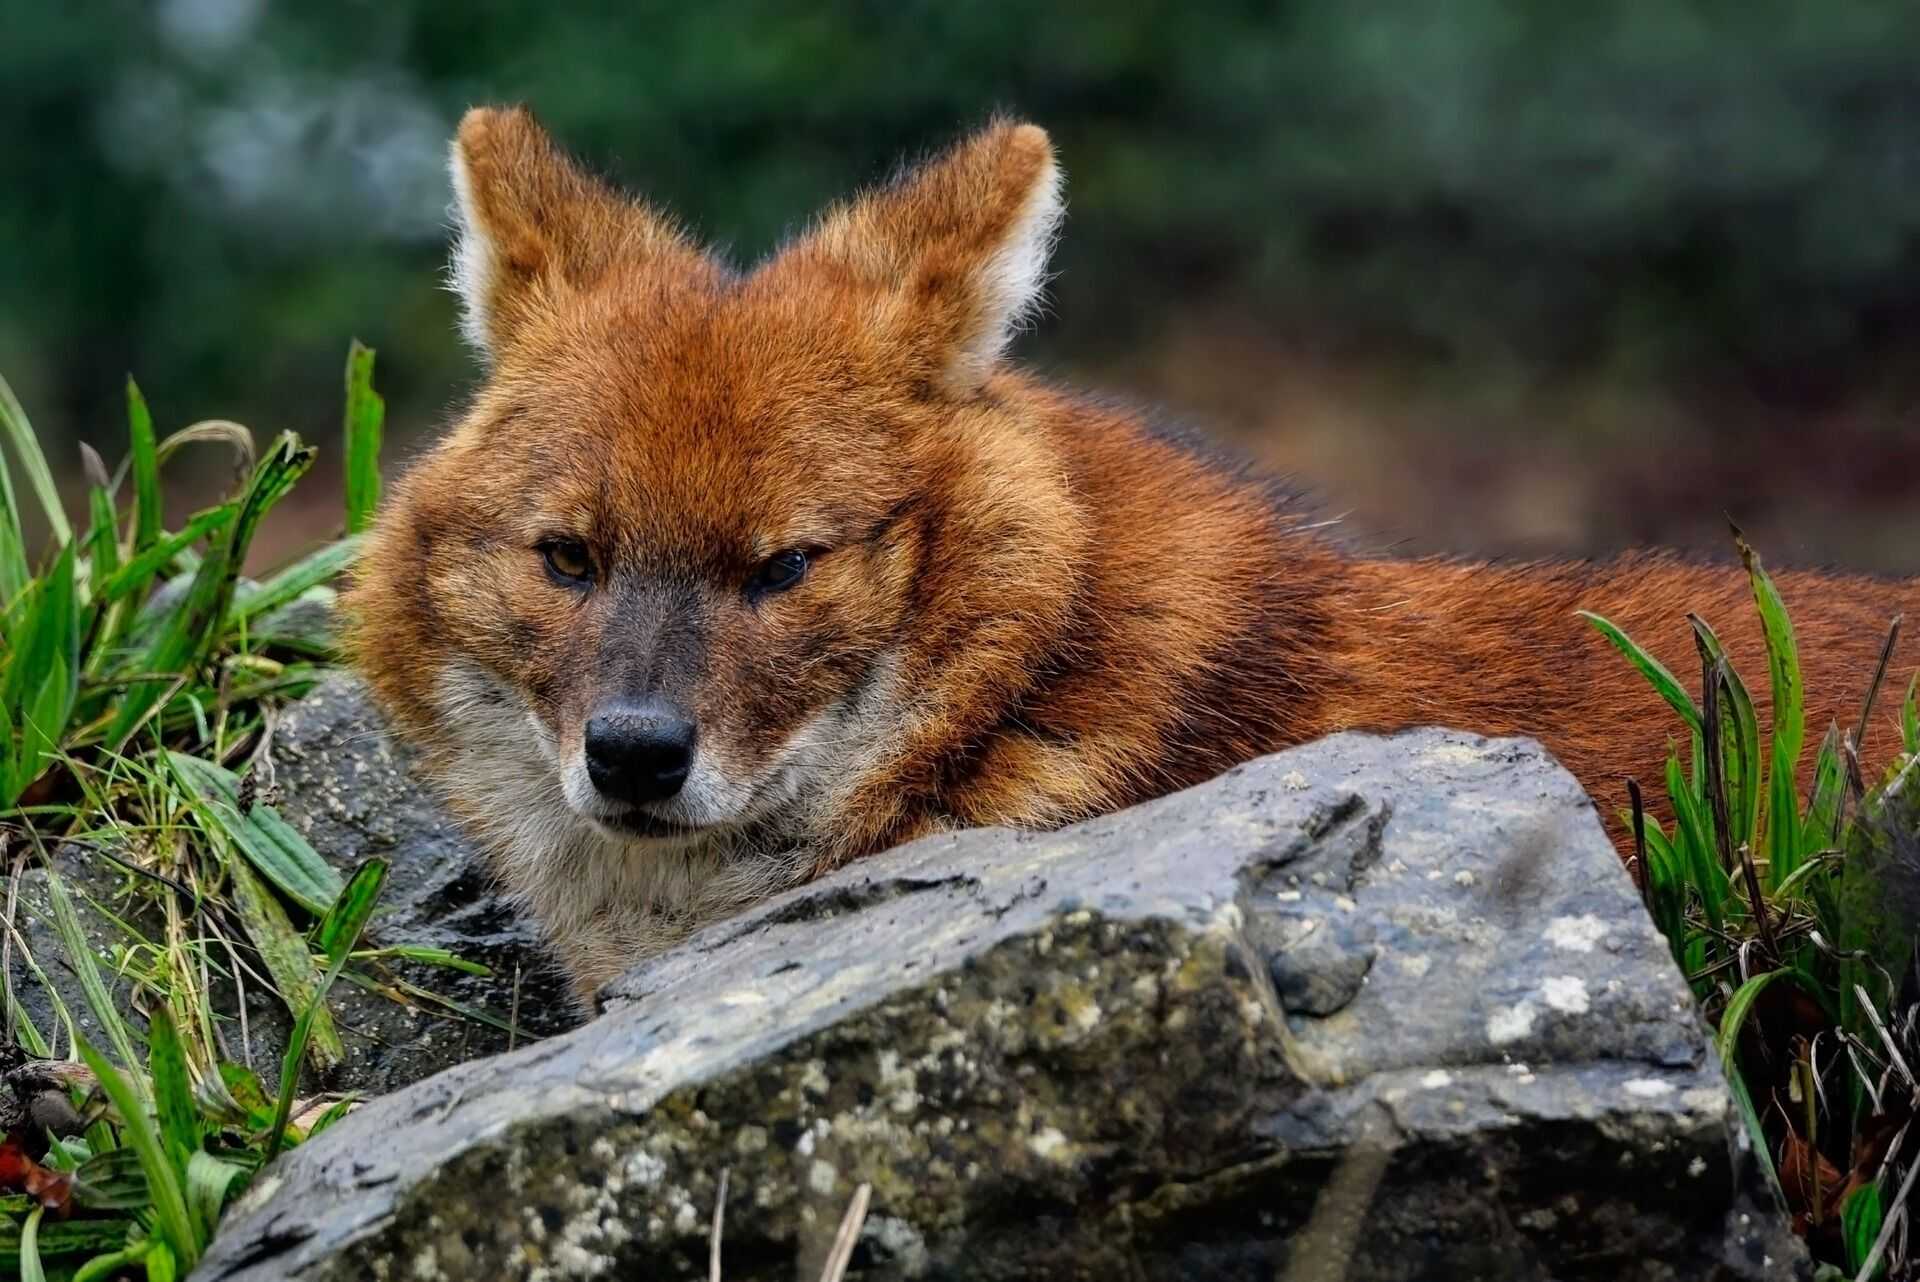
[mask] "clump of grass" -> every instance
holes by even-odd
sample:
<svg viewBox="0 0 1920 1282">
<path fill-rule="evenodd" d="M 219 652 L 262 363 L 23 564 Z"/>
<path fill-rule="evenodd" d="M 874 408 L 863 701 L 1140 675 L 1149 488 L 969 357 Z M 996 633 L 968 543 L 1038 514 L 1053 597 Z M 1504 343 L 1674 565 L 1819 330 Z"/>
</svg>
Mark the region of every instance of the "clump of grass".
<svg viewBox="0 0 1920 1282">
<path fill-rule="evenodd" d="M 1759 558 L 1735 531 L 1765 636 L 1773 714 L 1770 735 L 1762 735 L 1749 689 L 1707 620 L 1689 616 L 1702 669 L 1698 703 L 1674 674 L 1606 618 L 1587 616 L 1661 694 L 1686 727 L 1687 748 L 1667 761 L 1664 784 L 1675 820 L 1666 827 L 1645 811 L 1637 782 L 1631 785 L 1632 809 L 1621 816 L 1635 842 L 1635 871 L 1646 903 L 1716 1030 L 1715 1042 L 1756 1147 L 1827 1277 L 1904 1277 L 1909 1196 L 1920 1164 L 1918 971 L 1912 923 L 1890 908 L 1885 882 L 1895 842 L 1911 842 L 1920 829 L 1920 675 L 1910 682 L 1896 712 L 1903 729 L 1903 753 L 1872 779 L 1858 754 L 1881 697 L 1901 620 L 1894 619 L 1856 725 L 1827 727 L 1815 754 L 1811 786 L 1803 804 L 1796 784 L 1805 728 L 1799 654 L 1786 606 Z"/>
<path fill-rule="evenodd" d="M 296 1106 L 302 1062 L 328 1066 L 343 1053 L 324 998 L 353 956 L 387 870 L 375 859 L 344 879 L 270 806 L 260 772 L 276 701 L 305 692 L 326 669 L 326 642 L 274 627 L 275 610 L 316 595 L 349 564 L 377 496 L 382 406 L 372 386 L 373 352 L 355 344 L 349 358 L 344 439 L 348 470 L 344 535 L 255 584 L 240 574 L 258 527 L 310 467 L 316 452 L 289 432 L 257 451 L 251 434 L 234 423 L 205 422 L 159 438 L 144 398 L 128 381 L 128 456 L 115 474 L 86 449 L 87 523 L 76 529 L 62 509 L 46 459 L 18 401 L 0 380 L 0 430 L 14 463 L 0 455 L 0 852 L 9 875 L 5 948 L 45 982 L 13 915 L 21 874 L 38 862 L 63 960 L 78 978 L 102 1045 L 85 1038 L 57 988 L 45 983 L 55 1026 L 37 1027 L 8 984 L 0 1089 L 8 1130 L 0 1147 L 0 1256 L 27 1278 L 177 1277 L 194 1267 L 224 1207 L 265 1160 L 342 1116 L 348 1100 Z M 274 1087 L 226 1057 L 211 990 L 218 980 L 237 987 L 256 961 L 295 1025 Z M 182 448 L 199 443 L 233 451 L 242 480 L 230 497 L 168 530 L 161 509 L 161 470 Z M 135 875 L 129 893 L 159 907 L 165 937 L 145 939 L 108 905 L 76 903 L 51 853 L 60 848 L 111 861 Z M 15 470 L 40 510 L 51 545 L 38 562 L 29 556 Z M 82 927 L 83 906 L 108 925 L 116 946 L 103 958 Z M 115 1002 L 111 985 L 131 983 L 129 1008 Z M 126 1008 L 145 1011 L 144 1030 L 132 1027 Z"/>
</svg>

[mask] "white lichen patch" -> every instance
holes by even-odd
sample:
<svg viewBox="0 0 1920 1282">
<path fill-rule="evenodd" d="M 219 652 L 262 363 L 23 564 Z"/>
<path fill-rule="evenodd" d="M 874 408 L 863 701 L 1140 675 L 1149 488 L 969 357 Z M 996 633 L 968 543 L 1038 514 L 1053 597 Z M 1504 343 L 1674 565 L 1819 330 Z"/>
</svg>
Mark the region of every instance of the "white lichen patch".
<svg viewBox="0 0 1920 1282">
<path fill-rule="evenodd" d="M 1623 1088 L 1629 1095 L 1645 1099 L 1661 1098 L 1673 1093 L 1675 1089 L 1672 1083 L 1660 1079 L 1636 1078 L 1625 1081 Z"/>
<path fill-rule="evenodd" d="M 1432 965 L 1432 955 L 1421 953 L 1399 953 L 1393 955 L 1394 964 L 1403 973 L 1416 979 L 1425 977 Z"/>
<path fill-rule="evenodd" d="M 838 1171 L 834 1165 L 822 1159 L 815 1159 L 809 1167 L 807 1180 L 808 1186 L 814 1193 L 824 1196 L 833 1194 L 838 1180 Z"/>
<path fill-rule="evenodd" d="M 1307 789 L 1310 785 L 1305 775 L 1297 769 L 1288 772 L 1280 778 L 1280 785 L 1290 791 L 1302 791 Z"/>
<path fill-rule="evenodd" d="M 644 1150 L 638 1150 L 628 1156 L 622 1168 L 627 1182 L 644 1187 L 654 1187 L 665 1176 L 667 1169 L 665 1161 L 658 1156 Z"/>
<path fill-rule="evenodd" d="M 1484 759 L 1486 753 L 1478 746 L 1449 741 L 1435 743 L 1423 748 L 1419 755 L 1423 763 L 1451 765 L 1473 765 Z"/>
<path fill-rule="evenodd" d="M 1476 882 L 1475 874 L 1470 870 L 1464 869 L 1455 873 L 1453 880 L 1454 884 L 1464 888 L 1473 886 Z"/>
<path fill-rule="evenodd" d="M 1425 1074 L 1421 1080 L 1421 1085 L 1428 1089 L 1442 1089 L 1452 1085 L 1454 1079 L 1450 1073 L 1443 1069 L 1434 1069 Z"/>
<path fill-rule="evenodd" d="M 1606 924 L 1593 914 L 1584 914 L 1577 916 L 1562 915 L 1552 919 L 1543 932 L 1544 940 L 1556 949 L 1585 953 L 1590 952 L 1605 935 L 1607 930 Z"/>
<path fill-rule="evenodd" d="M 861 1235 L 876 1248 L 876 1253 L 897 1263 L 909 1277 L 918 1276 L 927 1268 L 927 1250 L 923 1234 L 904 1219 L 883 1215 L 873 1215 L 868 1218 Z"/>
<path fill-rule="evenodd" d="M 1068 1146 L 1067 1137 L 1057 1128 L 1048 1126 L 1035 1133 L 1028 1141 L 1028 1146 L 1033 1153 L 1044 1160 L 1052 1160 Z"/>
<path fill-rule="evenodd" d="M 1487 1034 L 1492 1044 L 1497 1046 L 1511 1043 L 1531 1035 L 1538 1010 L 1532 1002 L 1523 1000 L 1511 1006 L 1497 1009 L 1489 1017 L 1487 1023 Z"/>
<path fill-rule="evenodd" d="M 1588 1013 L 1591 1006 L 1590 997 L 1584 980 L 1576 976 L 1553 976 L 1545 979 L 1541 986 L 1542 997 L 1549 1007 L 1566 1014 L 1576 1015 Z"/>
<path fill-rule="evenodd" d="M 1690 1161 L 1687 1170 L 1689 1177 L 1697 1179 L 1704 1175 L 1708 1169 L 1708 1164 L 1703 1157 L 1697 1156 Z"/>
</svg>

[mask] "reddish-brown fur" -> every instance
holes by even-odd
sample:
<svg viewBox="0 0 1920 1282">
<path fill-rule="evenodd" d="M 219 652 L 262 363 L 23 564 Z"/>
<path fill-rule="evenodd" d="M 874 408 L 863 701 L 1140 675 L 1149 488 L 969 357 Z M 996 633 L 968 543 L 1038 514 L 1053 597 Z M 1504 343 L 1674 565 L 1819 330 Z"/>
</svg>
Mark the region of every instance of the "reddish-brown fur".
<svg viewBox="0 0 1920 1282">
<path fill-rule="evenodd" d="M 798 851 L 789 880 L 947 825 L 1056 825 L 1194 784 L 1248 758 L 1335 731 L 1433 724 L 1540 738 L 1607 809 L 1622 803 L 1625 776 L 1658 781 L 1676 720 L 1576 611 L 1606 613 L 1689 681 L 1699 672 L 1685 615 L 1714 623 L 1766 709 L 1763 651 L 1743 572 L 1644 554 L 1603 563 L 1509 565 L 1355 557 L 1325 540 L 1263 485 L 1155 433 L 1139 415 L 1045 385 L 995 359 L 1038 282 L 1016 250 L 1045 235 L 1052 147 L 1035 127 L 998 123 L 890 187 L 836 211 L 768 262 L 741 274 L 710 258 L 656 215 L 579 173 L 524 112 L 474 111 L 456 140 L 475 255 L 461 283 L 493 372 L 460 425 L 397 488 L 351 597 L 359 662 L 403 730 L 424 744 L 458 811 L 496 849 L 539 841 L 496 811 L 533 804 L 490 796 L 462 719 L 527 716 L 562 771 L 593 703 L 612 683 L 670 685 L 696 714 L 716 771 L 734 781 L 775 777 L 781 744 L 843 726 L 850 746 L 811 745 L 804 799 L 741 829 Z M 737 902 L 654 888 L 592 904 L 542 898 L 541 878 L 627 876 L 625 861 L 683 861 L 695 880 L 719 868 L 682 843 L 637 842 L 549 863 L 516 846 L 501 866 L 551 926 L 584 994 L 625 962 Z M 1790 572 L 1777 577 L 1800 632 L 1811 738 L 1856 714 L 1891 615 L 1920 612 L 1920 583 Z M 800 588 L 756 603 L 739 595 L 758 560 L 789 545 L 818 551 Z M 587 542 L 601 578 L 584 594 L 555 587 L 534 545 L 561 532 Z M 1862 755 L 1884 763 L 1897 743 L 1888 699 Z M 463 676 L 478 712 L 450 712 L 446 674 L 457 664 Z M 1910 631 L 1892 669 L 1904 677 L 1920 660 Z"/>
</svg>

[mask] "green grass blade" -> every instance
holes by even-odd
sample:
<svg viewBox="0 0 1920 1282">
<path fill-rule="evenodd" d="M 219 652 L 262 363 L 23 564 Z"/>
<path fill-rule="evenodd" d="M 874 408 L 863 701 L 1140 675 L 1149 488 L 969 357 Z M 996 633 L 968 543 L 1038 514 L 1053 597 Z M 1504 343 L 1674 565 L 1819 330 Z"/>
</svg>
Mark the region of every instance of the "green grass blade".
<svg viewBox="0 0 1920 1282">
<path fill-rule="evenodd" d="M 157 539 L 129 560 L 99 586 L 98 595 L 108 602 L 130 596 L 138 605 L 155 575 L 184 550 L 196 543 L 221 531 L 238 513 L 238 503 L 229 503 L 194 514 L 180 532 Z"/>
<path fill-rule="evenodd" d="M 325 995 L 343 970 L 376 904 L 388 871 L 386 861 L 375 858 L 362 863 L 321 925 L 319 936 L 330 964 L 306 1010 L 300 1015 L 285 1055 L 273 1124 L 269 1132 L 265 1153 L 269 1162 L 278 1152 L 283 1141 L 298 1080 L 301 1057 L 316 1018 L 324 1009 Z"/>
<path fill-rule="evenodd" d="M 251 590 L 238 593 L 231 615 L 230 624 L 254 617 L 291 602 L 312 588 L 331 581 L 350 567 L 363 547 L 363 536 L 352 536 L 320 548 L 281 570 Z"/>
<path fill-rule="evenodd" d="M 266 513 L 311 466 L 315 452 L 285 432 L 257 465 L 237 515 L 224 537 L 201 563 L 182 606 L 170 616 L 139 663 L 138 671 L 169 674 L 192 672 L 204 662 L 217 643 L 253 533 Z M 172 683 L 157 679 L 130 688 L 106 736 L 108 743 L 118 748 L 144 720 Z"/>
<path fill-rule="evenodd" d="M 372 387 L 375 352 L 356 340 L 351 343 L 346 370 L 346 402 L 344 428 L 346 440 L 346 530 L 349 535 L 361 533 L 371 521 L 379 501 L 381 486 L 379 466 L 385 411 L 384 400 Z"/>
<path fill-rule="evenodd" d="M 1736 530 L 1736 544 L 1747 570 L 1766 641 L 1772 694 L 1772 751 L 1769 769 L 1766 846 L 1770 864 L 1769 881 L 1773 887 L 1793 872 L 1802 857 L 1796 778 L 1804 731 L 1804 692 L 1795 636 L 1785 604 L 1757 554 Z"/>
<path fill-rule="evenodd" d="M 152 1242 L 145 1259 L 146 1282 L 178 1282 L 180 1266 L 176 1254 L 163 1238 Z"/>
<path fill-rule="evenodd" d="M 1849 1273 L 1857 1275 L 1863 1267 L 1885 1220 L 1881 1190 L 1877 1181 L 1868 1181 L 1856 1189 L 1841 1207 L 1842 1237 Z"/>
<path fill-rule="evenodd" d="M 150 410 L 134 379 L 129 375 L 126 385 L 130 448 L 129 458 L 135 497 L 134 531 L 132 549 L 137 554 L 152 546 L 160 538 L 163 518 L 156 439 Z"/>
<path fill-rule="evenodd" d="M 61 940 L 66 963 L 76 976 L 98 1023 L 122 1063 L 133 1066 L 141 1061 L 131 1033 L 99 972 L 92 946 L 88 941 L 62 879 L 49 861 L 45 866 L 46 880 L 55 929 Z M 144 1083 L 136 1080 L 137 1089 L 144 1099 Z"/>
<path fill-rule="evenodd" d="M 1730 1074 L 1735 1071 L 1738 1038 L 1754 1003 L 1765 989 L 1778 980 L 1793 973 L 1785 969 L 1776 969 L 1753 976 L 1740 985 L 1729 999 L 1715 1034 L 1715 1048 Z"/>
<path fill-rule="evenodd" d="M 99 1085 L 121 1116 L 123 1138 L 139 1157 L 153 1197 L 156 1228 L 178 1261 L 190 1268 L 198 1259 L 201 1244 L 190 1218 L 180 1178 L 145 1107 L 144 1099 L 118 1070 L 83 1037 L 75 1048 L 96 1077 Z"/>
<path fill-rule="evenodd" d="M 137 1153 L 129 1148 L 116 1148 L 94 1154 L 77 1168 L 74 1174 L 73 1196 L 80 1205 L 90 1209 L 140 1211 L 150 1204 L 151 1197 L 146 1178 Z"/>
<path fill-rule="evenodd" d="M 353 957 L 357 962 L 390 958 L 449 969 L 474 976 L 487 977 L 493 973 L 489 967 L 462 957 L 444 948 L 424 946 L 401 945 L 392 947 L 357 951 Z"/>
<path fill-rule="evenodd" d="M 1816 851 L 1837 841 L 1845 783 L 1845 770 L 1841 757 L 1841 731 L 1836 721 L 1830 724 L 1816 756 L 1807 810 L 1803 820 L 1801 847 L 1806 852 Z M 1776 891 L 1784 889 L 1786 878 L 1775 886 Z"/>
<path fill-rule="evenodd" d="M 258 1075 L 245 1066 L 222 1062 L 219 1066 L 220 1080 L 228 1100 L 239 1115 L 238 1121 L 252 1129 L 261 1130 L 270 1125 L 273 1106 Z"/>
<path fill-rule="evenodd" d="M 46 673 L 58 656 L 73 670 L 78 656 L 78 620 L 75 599 L 76 556 L 72 543 L 63 547 L 50 568 L 28 591 L 23 599 L 0 687 L 0 700 L 13 710 L 23 707 L 30 691 L 40 690 Z"/>
<path fill-rule="evenodd" d="M 1683 778 L 1677 756 L 1670 756 L 1666 770 L 1666 781 L 1670 799 L 1675 809 L 1676 823 L 1673 844 L 1689 883 L 1700 900 L 1709 924 L 1717 932 L 1724 928 L 1725 904 L 1729 891 L 1728 874 L 1718 861 L 1710 823 L 1694 790 Z"/>
<path fill-rule="evenodd" d="M 1682 718 L 1696 735 L 1702 732 L 1701 713 L 1684 687 L 1672 672 L 1609 620 L 1593 612 L 1579 611 L 1580 615 L 1586 619 L 1624 656 L 1638 669 L 1660 695 Z"/>
<path fill-rule="evenodd" d="M 1743 1119 L 1750 1143 L 1770 1186 L 1779 1190 L 1779 1178 L 1767 1136 L 1743 1076 L 1729 1068 L 1727 1074 L 1730 1091 Z"/>
<path fill-rule="evenodd" d="M 318 917 L 330 911 L 344 886 L 338 872 L 270 806 L 258 803 L 242 815 L 239 804 L 240 778 L 222 767 L 187 754 L 169 751 L 166 758 L 175 776 L 200 803 L 201 810 L 271 883 L 296 903 Z"/>
<path fill-rule="evenodd" d="M 73 535 L 53 481 L 52 474 L 23 408 L 5 378 L 0 376 L 0 433 L 10 442 L 30 485 L 42 505 L 55 544 L 71 543 Z"/>
<path fill-rule="evenodd" d="M 1920 755 L 1920 672 L 1916 674 L 1910 682 L 1902 707 L 1901 718 L 1904 751 L 1910 755 Z"/>
<path fill-rule="evenodd" d="M 18 751 L 20 745 L 16 744 L 14 717 L 4 702 L 0 702 L 0 810 L 12 807 L 31 780 L 22 777 L 25 772 L 21 763 L 24 755 Z"/>
<path fill-rule="evenodd" d="M 202 1136 L 184 1045 L 168 1008 L 161 1003 L 155 1007 L 148 1024 L 149 1070 L 161 1138 L 177 1169 L 184 1172 L 190 1156 L 201 1148 Z"/>
<path fill-rule="evenodd" d="M 227 861 L 235 910 L 265 965 L 283 1002 L 294 1016 L 310 1008 L 321 979 L 304 936 L 293 928 L 284 909 L 243 857 Z M 344 1050 L 329 1014 L 319 1006 L 312 1020 L 312 1055 L 317 1066 L 325 1070 L 343 1058 Z"/>
<path fill-rule="evenodd" d="M 40 1225 L 45 1213 L 45 1207 L 36 1205 L 27 1216 L 22 1227 L 18 1259 L 21 1282 L 46 1282 L 46 1277 L 40 1253 L 38 1237 Z"/>
<path fill-rule="evenodd" d="M 1649 817 L 1645 830 L 1648 865 L 1649 907 L 1657 925 L 1669 941 L 1678 959 L 1684 941 L 1686 890 L 1685 872 L 1681 859 L 1657 824 Z"/>
<path fill-rule="evenodd" d="M 1762 748 L 1756 712 L 1751 696 L 1712 628 L 1699 616 L 1688 616 L 1706 668 L 1717 673 L 1720 691 L 1718 699 L 1722 778 L 1725 785 L 1730 826 L 1730 848 L 1737 851 L 1741 845 L 1755 845 L 1762 797 Z"/>
<path fill-rule="evenodd" d="M 349 1115 L 354 1104 L 358 1101 L 356 1096 L 337 1101 L 309 1125 L 305 1138 L 309 1140 L 317 1136 L 345 1117 Z"/>
<path fill-rule="evenodd" d="M 317 934 L 317 942 L 331 966 L 341 962 L 349 956 L 363 931 L 383 887 L 388 868 L 385 860 L 368 859 L 357 869 L 323 919 Z"/>
<path fill-rule="evenodd" d="M 134 1221 L 124 1218 L 106 1219 L 77 1218 L 41 1224 L 38 1239 L 39 1253 L 43 1259 L 115 1249 L 124 1245 Z M 4 1270 L 20 1254 L 21 1225 L 0 1217 L 0 1270 Z"/>
<path fill-rule="evenodd" d="M 71 708 L 69 675 L 64 657 L 56 656 L 45 670 L 41 687 L 31 698 L 22 713 L 18 754 L 9 773 L 9 784 L 22 792 L 36 781 L 55 756 Z M 5 798 L 7 805 L 17 801 L 19 793 L 10 791 Z"/>
<path fill-rule="evenodd" d="M 143 1239 L 136 1243 L 90 1259 L 73 1274 L 71 1282 L 106 1282 L 110 1279 L 123 1275 L 128 1269 L 146 1259 L 153 1244 L 149 1240 Z"/>
<path fill-rule="evenodd" d="M 24 534 L 10 466 L 5 457 L 4 451 L 0 451 L 0 609 L 8 609 L 32 581 L 32 570 L 26 550 Z"/>
<path fill-rule="evenodd" d="M 196 1150 L 192 1154 L 186 1169 L 186 1188 L 190 1208 L 196 1216 L 206 1238 L 210 1239 L 218 1222 L 221 1210 L 236 1182 L 247 1174 L 246 1168 L 217 1158 L 203 1150 Z"/>
<path fill-rule="evenodd" d="M 103 485 L 90 485 L 88 496 L 90 519 L 87 541 L 91 584 L 96 585 L 118 570 L 120 558 L 115 515 L 111 495 Z"/>
</svg>

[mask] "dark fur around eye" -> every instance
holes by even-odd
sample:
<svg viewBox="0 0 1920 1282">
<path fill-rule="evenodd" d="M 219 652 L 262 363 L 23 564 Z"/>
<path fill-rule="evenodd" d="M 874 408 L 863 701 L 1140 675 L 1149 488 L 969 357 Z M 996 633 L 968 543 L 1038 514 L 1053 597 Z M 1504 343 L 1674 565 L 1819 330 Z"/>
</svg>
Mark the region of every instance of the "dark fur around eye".
<svg viewBox="0 0 1920 1282">
<path fill-rule="evenodd" d="M 577 539 L 547 539 L 536 546 L 548 574 L 557 583 L 563 586 L 576 588 L 590 585 L 593 581 L 593 564 L 588 547 Z"/>
</svg>

